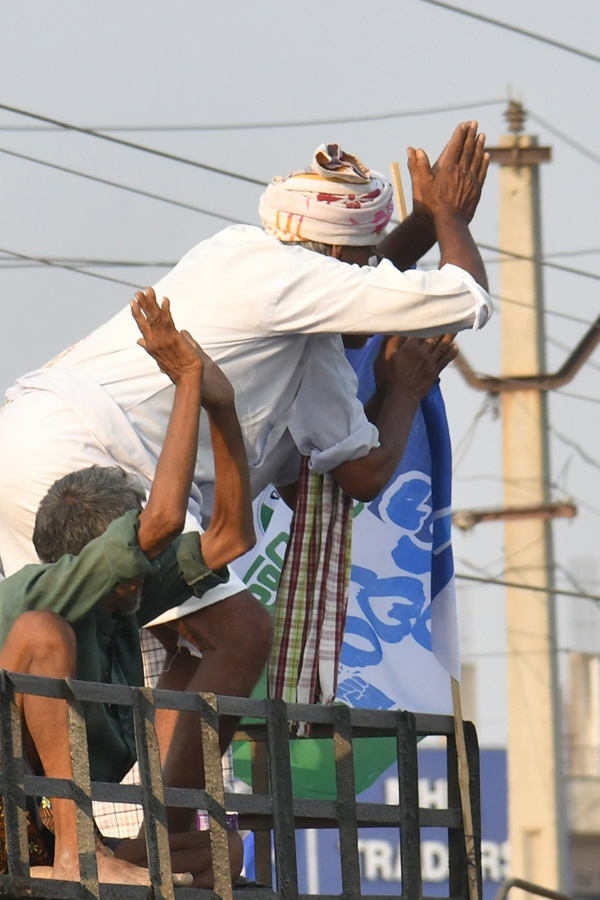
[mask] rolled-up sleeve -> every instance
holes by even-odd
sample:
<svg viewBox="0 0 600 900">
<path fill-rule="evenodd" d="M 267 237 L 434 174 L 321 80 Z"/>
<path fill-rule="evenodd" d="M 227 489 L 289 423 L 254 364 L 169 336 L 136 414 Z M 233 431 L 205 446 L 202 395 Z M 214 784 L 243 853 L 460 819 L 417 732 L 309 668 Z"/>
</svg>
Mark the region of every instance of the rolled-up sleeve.
<svg viewBox="0 0 600 900">
<path fill-rule="evenodd" d="M 379 444 L 378 430 L 365 416 L 363 405 L 357 398 L 357 377 L 344 355 L 340 336 L 316 336 L 309 339 L 312 343 L 310 358 L 298 393 L 294 403 L 288 429 L 299 451 L 310 459 L 310 467 L 320 473 L 327 472 L 346 461 L 363 457 Z"/>
<path fill-rule="evenodd" d="M 200 597 L 211 589 L 224 584 L 230 579 L 227 567 L 214 571 L 207 567 L 202 554 L 199 532 L 187 532 L 176 539 L 171 546 L 152 562 L 152 576 L 145 581 L 142 604 L 137 614 L 139 624 L 144 625 L 159 617 L 168 610 L 178 607 L 193 595 Z"/>
<path fill-rule="evenodd" d="M 229 580 L 229 573 L 227 567 L 214 571 L 207 567 L 203 558 L 198 532 L 192 532 L 182 535 L 178 542 L 176 550 L 177 561 L 182 577 L 196 596 L 200 596 L 210 589 L 225 583 Z"/>
</svg>

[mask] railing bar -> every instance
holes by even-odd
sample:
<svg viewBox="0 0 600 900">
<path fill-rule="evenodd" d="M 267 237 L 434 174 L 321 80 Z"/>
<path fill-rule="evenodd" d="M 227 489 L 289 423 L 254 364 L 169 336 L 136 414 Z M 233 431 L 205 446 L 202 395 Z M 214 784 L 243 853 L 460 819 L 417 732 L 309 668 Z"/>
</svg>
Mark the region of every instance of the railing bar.
<svg viewBox="0 0 600 900">
<path fill-rule="evenodd" d="M 142 807 L 143 807 L 148 866 L 156 900 L 174 900 L 174 894 L 168 836 L 167 815 L 158 742 L 154 725 L 154 715 L 153 692 L 151 688 L 137 688 L 133 705 L 135 738 L 140 778 L 143 789 Z"/>
<path fill-rule="evenodd" d="M 202 693 L 200 697 L 203 704 L 201 726 L 205 781 L 207 796 L 207 810 L 209 814 L 209 829 L 215 894 L 223 900 L 232 900 L 233 893 L 226 822 L 225 798 L 223 782 L 223 774 L 219 741 L 219 721 L 217 699 L 214 694 Z"/>
<path fill-rule="evenodd" d="M 447 759 L 447 784 L 448 806 L 460 812 L 461 820 L 459 827 L 448 831 L 449 890 L 452 893 L 468 897 L 467 863 L 464 826 L 458 777 L 458 760 L 455 734 L 446 737 L 447 747 L 446 753 Z"/>
<path fill-rule="evenodd" d="M 295 835 L 295 826 L 292 801 L 292 782 L 289 743 L 289 725 L 286 705 L 282 699 L 268 700 L 267 730 L 270 771 L 270 783 L 273 802 L 274 837 L 277 880 L 277 894 L 284 900 L 298 900 L 298 886 Z"/>
<path fill-rule="evenodd" d="M 418 789 L 418 766 L 416 720 L 414 714 L 400 710 L 397 714 L 397 743 L 400 813 L 401 818 L 400 833 L 400 846 L 402 877 L 402 896 L 411 900 L 422 896 L 420 824 Z"/>
<path fill-rule="evenodd" d="M 3 799 L 6 831 L 8 871 L 10 880 L 10 889 L 17 894 L 23 893 L 29 883 L 29 851 L 27 829 L 26 797 L 24 787 L 21 715 L 15 701 L 15 691 L 10 674 L 3 670 L 0 673 L 0 721 L 2 725 L 0 736 L 0 751 L 4 780 Z"/>
<path fill-rule="evenodd" d="M 358 838 L 355 779 L 351 721 L 349 708 L 341 705 L 333 707 L 334 749 L 337 793 L 336 809 L 340 840 L 340 854 L 342 874 L 342 889 L 345 900 L 357 900 L 361 897 L 360 882 L 360 868 L 358 850 Z"/>
<path fill-rule="evenodd" d="M 253 794 L 248 799 L 253 810 L 257 812 L 263 811 L 267 813 L 272 823 L 272 798 L 267 796 L 269 791 L 269 778 L 267 748 L 265 740 L 258 741 L 251 744 L 252 787 Z M 271 851 L 272 842 L 271 833 L 271 823 L 269 829 L 262 831 L 254 832 L 254 844 L 255 872 L 257 881 L 272 887 L 272 874 Z M 257 797 L 256 793 L 262 793 L 265 797 Z M 266 805 L 262 801 L 267 800 Z M 263 736 L 265 730 L 263 725 Z M 238 810 L 243 807 L 238 806 Z"/>
<path fill-rule="evenodd" d="M 96 854 L 96 842 L 92 803 L 88 744 L 85 720 L 82 707 L 75 695 L 71 694 L 68 704 L 69 741 L 72 771 L 73 792 L 75 803 L 79 857 L 80 881 L 93 897 L 99 897 L 99 887 Z M 70 691 L 70 679 L 66 679 L 67 686 Z"/>
</svg>

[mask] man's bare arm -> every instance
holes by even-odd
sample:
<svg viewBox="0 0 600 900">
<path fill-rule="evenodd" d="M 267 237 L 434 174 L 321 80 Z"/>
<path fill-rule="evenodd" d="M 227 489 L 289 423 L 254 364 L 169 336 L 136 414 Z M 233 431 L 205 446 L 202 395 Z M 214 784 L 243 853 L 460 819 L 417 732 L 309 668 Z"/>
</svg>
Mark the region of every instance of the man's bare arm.
<svg viewBox="0 0 600 900">
<path fill-rule="evenodd" d="M 414 417 L 419 404 L 436 382 L 440 373 L 457 354 L 457 348 L 451 342 L 453 336 L 447 335 L 440 338 L 419 339 L 394 336 L 388 339 L 376 364 L 376 392 L 366 407 L 366 412 L 379 430 L 380 446 L 373 449 L 364 457 L 346 462 L 333 469 L 331 473 L 343 490 L 355 499 L 367 502 L 373 499 L 390 481 L 405 451 Z"/>
<path fill-rule="evenodd" d="M 164 442 L 147 504 L 139 518 L 138 544 L 149 558 L 154 558 L 167 548 L 176 536 L 183 530 L 196 458 L 204 363 L 200 349 L 189 334 L 179 332 L 173 323 L 167 297 L 159 307 L 152 287 L 137 293 L 131 303 L 132 312 L 142 336 L 138 342 L 156 361 L 159 367 L 175 384 L 175 396 Z"/>
<path fill-rule="evenodd" d="M 434 244 L 439 238 L 435 213 L 424 200 L 419 182 L 413 181 L 413 212 L 380 242 L 377 249 L 379 254 L 391 260 L 398 269 L 405 270 L 413 266 Z M 438 185 L 443 185 L 454 167 L 461 158 L 466 145 L 476 170 L 476 190 L 470 192 L 468 197 L 463 196 L 461 214 L 468 225 L 472 219 L 481 195 L 481 191 L 487 170 L 488 161 L 484 161 L 484 135 L 477 135 L 477 122 L 459 124 L 437 161 L 429 170 L 430 175 Z M 466 158 L 461 161 L 466 164 Z"/>
<path fill-rule="evenodd" d="M 165 438 L 147 505 L 139 516 L 138 544 L 150 559 L 164 551 L 183 529 L 196 462 L 199 422 L 203 402 L 209 415 L 216 471 L 214 519 L 202 538 L 203 556 L 208 568 L 219 569 L 250 548 L 254 541 L 247 461 L 233 400 L 233 389 L 225 376 L 187 331 L 178 332 L 170 314 L 168 298 L 159 307 L 152 289 L 148 288 L 145 293 L 138 292 L 131 305 L 133 315 L 143 336 L 139 342 L 175 384 L 175 396 Z"/>
<path fill-rule="evenodd" d="M 202 405 L 208 414 L 215 465 L 215 489 L 213 509 L 210 524 L 202 537 L 202 549 L 205 562 L 212 569 L 217 569 L 249 550 L 255 543 L 248 464 L 241 430 L 235 409 L 233 388 L 224 374 L 210 358 L 206 357 L 204 372 Z"/>
<path fill-rule="evenodd" d="M 464 269 L 483 287 L 487 290 L 487 277 L 480 253 L 470 233 L 468 225 L 479 199 L 489 164 L 489 155 L 484 150 L 485 136 L 477 134 L 476 123 L 470 123 L 464 130 L 462 144 L 457 142 L 451 153 L 445 154 L 444 165 L 436 174 L 431 167 L 425 151 L 408 148 L 408 161 L 413 187 L 414 196 L 425 209 L 429 210 L 434 218 L 441 257 L 440 264 L 451 263 Z"/>
</svg>

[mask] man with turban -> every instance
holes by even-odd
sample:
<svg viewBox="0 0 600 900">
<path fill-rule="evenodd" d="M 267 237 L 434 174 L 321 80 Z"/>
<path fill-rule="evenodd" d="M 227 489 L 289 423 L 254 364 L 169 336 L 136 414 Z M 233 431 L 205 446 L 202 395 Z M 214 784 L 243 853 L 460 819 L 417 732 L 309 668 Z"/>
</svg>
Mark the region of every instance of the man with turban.
<svg viewBox="0 0 600 900">
<path fill-rule="evenodd" d="M 377 399 L 373 425 L 356 396 L 356 379 L 344 356 L 341 334 L 383 333 L 425 338 L 483 326 L 491 314 L 484 265 L 467 227 L 479 200 L 489 160 L 475 122 L 460 124 L 433 169 L 423 150 L 408 149 L 414 201 L 413 214 L 389 236 L 380 240 L 393 208 L 390 184 L 334 144 L 318 148 L 311 169 L 272 182 L 259 202 L 264 228 L 233 225 L 195 247 L 154 287 L 157 297 L 168 296 L 176 327 L 188 330 L 225 372 L 235 389 L 236 406 L 245 441 L 254 496 L 268 483 L 287 484 L 297 478 L 299 450 L 316 472 L 330 472 L 347 493 L 363 500 L 376 496 L 395 471 L 407 432 L 403 408 L 412 392 L 411 379 L 434 381 L 455 352 L 446 341 L 402 342 L 388 361 L 386 395 Z M 53 481 L 80 467 L 118 464 L 151 486 L 173 400 L 173 386 L 136 343 L 136 328 L 127 308 L 46 366 L 19 379 L 0 414 L 0 556 L 7 575 L 36 558 L 30 539 L 39 502 Z M 174 633 L 173 657 L 158 686 L 248 696 L 262 669 L 270 642 L 270 617 L 233 575 L 228 583 L 205 594 L 201 610 L 193 598 L 161 617 L 163 642 L 168 645 Z M 201 425 L 188 528 L 210 515 L 214 475 L 210 436 Z M 179 777 L 191 769 L 183 758 L 193 745 L 181 735 L 171 743 L 174 725 L 168 711 L 157 711 L 157 729 L 162 747 L 172 744 L 165 765 L 166 784 L 184 787 Z M 441 253 L 440 271 L 406 271 L 437 239 Z M 175 649 L 180 635 L 190 640 L 203 656 L 192 663 Z"/>
</svg>

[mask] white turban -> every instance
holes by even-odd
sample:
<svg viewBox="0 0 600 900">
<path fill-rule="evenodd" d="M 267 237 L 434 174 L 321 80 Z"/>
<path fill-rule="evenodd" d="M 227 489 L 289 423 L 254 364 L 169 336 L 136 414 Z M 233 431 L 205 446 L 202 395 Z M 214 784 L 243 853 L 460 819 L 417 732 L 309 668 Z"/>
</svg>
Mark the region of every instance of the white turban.
<svg viewBox="0 0 600 900">
<path fill-rule="evenodd" d="M 266 231 L 283 242 L 316 241 L 335 245 L 367 246 L 377 243 L 392 214 L 393 208 L 393 192 L 391 186 L 380 173 L 369 170 L 355 157 L 342 151 L 338 144 L 322 144 L 316 151 L 310 169 L 293 172 L 286 178 L 276 176 L 260 198 L 259 213 Z"/>
</svg>

